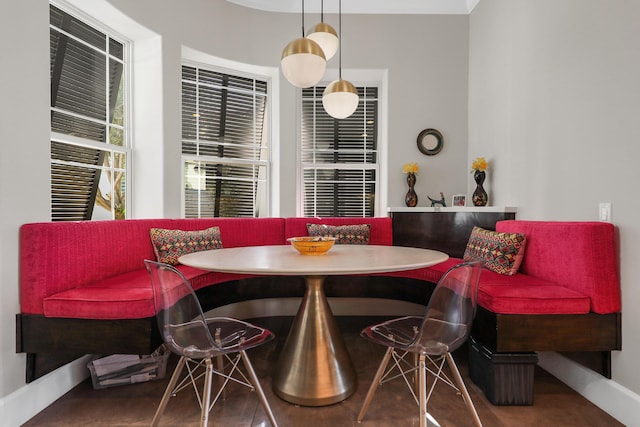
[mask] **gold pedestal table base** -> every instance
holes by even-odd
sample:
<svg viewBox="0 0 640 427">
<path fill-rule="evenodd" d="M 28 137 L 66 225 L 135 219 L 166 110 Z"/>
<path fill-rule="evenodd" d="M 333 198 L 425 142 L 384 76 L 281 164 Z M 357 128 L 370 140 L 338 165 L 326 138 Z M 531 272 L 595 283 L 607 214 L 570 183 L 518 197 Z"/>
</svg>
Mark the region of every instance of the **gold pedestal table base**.
<svg viewBox="0 0 640 427">
<path fill-rule="evenodd" d="M 273 392 L 285 401 L 304 406 L 324 406 L 342 401 L 354 393 L 357 387 L 357 378 L 354 367 L 324 293 L 323 286 L 324 276 L 307 276 L 306 281 L 306 291 L 288 336 L 273 377 Z"/>
</svg>

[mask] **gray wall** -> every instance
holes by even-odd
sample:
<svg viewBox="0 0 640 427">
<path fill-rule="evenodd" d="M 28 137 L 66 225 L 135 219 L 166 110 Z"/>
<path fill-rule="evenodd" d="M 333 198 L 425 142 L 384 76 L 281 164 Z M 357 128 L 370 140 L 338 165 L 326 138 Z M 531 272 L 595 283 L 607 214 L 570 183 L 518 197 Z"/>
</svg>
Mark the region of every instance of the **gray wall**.
<svg viewBox="0 0 640 427">
<path fill-rule="evenodd" d="M 469 158 L 484 154 L 491 162 L 489 174 L 491 192 L 494 202 L 517 205 L 520 219 L 562 220 L 598 220 L 598 202 L 611 201 L 613 223 L 618 227 L 623 310 L 622 351 L 613 354 L 613 382 L 591 377 L 580 369 L 569 364 L 557 373 L 574 387 L 610 411 L 619 410 L 629 416 L 622 421 L 630 425 L 638 425 L 638 394 L 640 390 L 640 371 L 636 368 L 640 352 L 640 291 L 637 285 L 640 269 L 637 257 L 640 252 L 640 226 L 637 219 L 640 205 L 635 177 L 640 150 L 638 139 L 640 132 L 640 48 L 639 3 L 635 1 L 531 0 L 482 0 L 472 13 L 470 22 L 469 99 Z M 635 406 L 622 408 L 628 396 Z M 553 358 L 554 366 L 565 362 Z M 559 257 L 569 257 L 573 254 L 558 254 Z"/>
<path fill-rule="evenodd" d="M 23 223 L 49 220 L 49 208 L 50 192 L 47 188 L 49 180 L 48 161 L 49 155 L 49 83 L 48 47 L 44 42 L 48 37 L 48 8 L 45 1 L 38 7 L 22 2 L 13 2 L 3 7 L 0 30 L 3 39 L 14 41 L 6 44 L 7 51 L 0 67 L 0 143 L 2 147 L 0 158 L 0 370 L 0 396 L 6 396 L 24 383 L 24 356 L 15 354 L 15 314 L 19 312 L 18 295 L 18 229 Z"/>
</svg>

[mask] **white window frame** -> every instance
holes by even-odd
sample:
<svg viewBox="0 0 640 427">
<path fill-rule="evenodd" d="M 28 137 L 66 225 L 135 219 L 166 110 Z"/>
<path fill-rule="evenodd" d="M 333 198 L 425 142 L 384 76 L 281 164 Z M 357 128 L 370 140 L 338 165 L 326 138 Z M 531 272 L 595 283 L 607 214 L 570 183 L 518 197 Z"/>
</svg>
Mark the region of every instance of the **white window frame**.
<svg viewBox="0 0 640 427">
<path fill-rule="evenodd" d="M 202 161 L 207 163 L 226 164 L 252 164 L 266 167 L 266 175 L 265 198 L 266 212 L 260 217 L 279 216 L 279 185 L 278 148 L 277 141 L 278 129 L 275 123 L 278 123 L 277 104 L 274 94 L 278 91 L 277 79 L 278 73 L 278 68 L 261 67 L 224 59 L 200 52 L 187 47 L 183 47 L 180 67 L 184 66 L 199 67 L 216 72 L 252 79 L 265 81 L 267 85 L 265 112 L 266 123 L 265 121 L 266 130 L 264 134 L 268 141 L 266 160 L 255 160 L 220 158 L 212 156 L 183 154 L 181 149 L 180 169 L 181 173 L 181 215 L 186 217 L 186 208 L 185 179 L 184 168 L 187 161 Z"/>
<path fill-rule="evenodd" d="M 388 112 L 388 70 L 382 69 L 342 69 L 342 75 L 356 87 L 366 86 L 378 88 L 377 159 L 377 164 L 354 165 L 342 164 L 340 169 L 376 169 L 376 183 L 374 217 L 387 216 L 388 160 Z M 302 163 L 302 89 L 297 89 L 297 109 L 296 178 L 297 185 L 296 190 L 296 216 L 304 217 L 304 170 L 307 165 Z M 326 86 L 331 82 L 339 78 L 339 69 L 327 69 L 323 80 L 316 86 Z M 324 166 L 320 165 L 316 168 L 336 169 L 329 165 Z"/>
<path fill-rule="evenodd" d="M 124 36 L 119 32 L 101 22 L 95 17 L 91 16 L 63 0 L 49 0 L 50 4 L 71 15 L 103 33 L 108 37 L 120 42 L 123 47 L 124 103 L 123 126 L 109 123 L 108 113 L 104 121 L 63 110 L 65 114 L 106 125 L 105 143 L 52 131 L 50 133 L 50 141 L 56 141 L 72 145 L 97 149 L 107 152 L 113 159 L 114 153 L 121 153 L 126 156 L 125 173 L 125 217 L 130 217 L 132 202 L 131 198 L 133 185 L 131 177 L 132 151 L 131 142 L 132 104 L 132 40 Z M 110 144 L 110 132 L 113 127 L 120 129 L 123 134 L 123 146 Z M 77 166 L 96 169 L 110 173 L 121 171 L 122 169 L 115 168 L 112 161 L 110 167 L 81 164 Z M 73 164 L 70 162 L 66 162 L 50 159 L 50 164 Z M 67 36 L 73 38 L 87 46 L 94 47 L 68 33 Z M 113 218 L 114 208 L 114 198 L 112 198 L 111 212 Z M 108 85 L 108 67 L 105 77 L 105 84 Z M 50 111 L 62 111 L 55 108 L 50 107 Z M 109 102 L 108 90 L 107 92 L 107 106 Z M 49 215 L 53 214 L 52 208 Z"/>
</svg>

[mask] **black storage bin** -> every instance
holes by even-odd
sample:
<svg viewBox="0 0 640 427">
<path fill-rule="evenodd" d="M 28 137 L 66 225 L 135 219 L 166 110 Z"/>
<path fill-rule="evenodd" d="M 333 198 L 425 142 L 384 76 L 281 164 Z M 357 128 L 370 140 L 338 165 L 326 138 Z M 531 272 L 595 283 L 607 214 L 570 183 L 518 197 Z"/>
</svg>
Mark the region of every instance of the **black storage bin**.
<svg viewBox="0 0 640 427">
<path fill-rule="evenodd" d="M 533 405 L 534 370 L 539 358 L 536 353 L 494 353 L 486 346 L 470 337 L 469 342 L 469 375 L 472 381 L 481 388 L 491 403 L 495 405 Z"/>
</svg>

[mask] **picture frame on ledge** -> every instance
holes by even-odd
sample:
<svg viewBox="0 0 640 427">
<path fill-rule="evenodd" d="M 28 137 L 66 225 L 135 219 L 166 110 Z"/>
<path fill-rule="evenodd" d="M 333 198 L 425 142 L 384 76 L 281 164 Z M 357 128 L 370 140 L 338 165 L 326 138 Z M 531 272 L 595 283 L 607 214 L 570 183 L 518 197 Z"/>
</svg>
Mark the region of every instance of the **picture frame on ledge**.
<svg viewBox="0 0 640 427">
<path fill-rule="evenodd" d="M 461 194 L 457 194 L 452 196 L 452 201 L 451 205 L 454 207 L 462 207 L 466 206 L 466 195 Z"/>
</svg>

